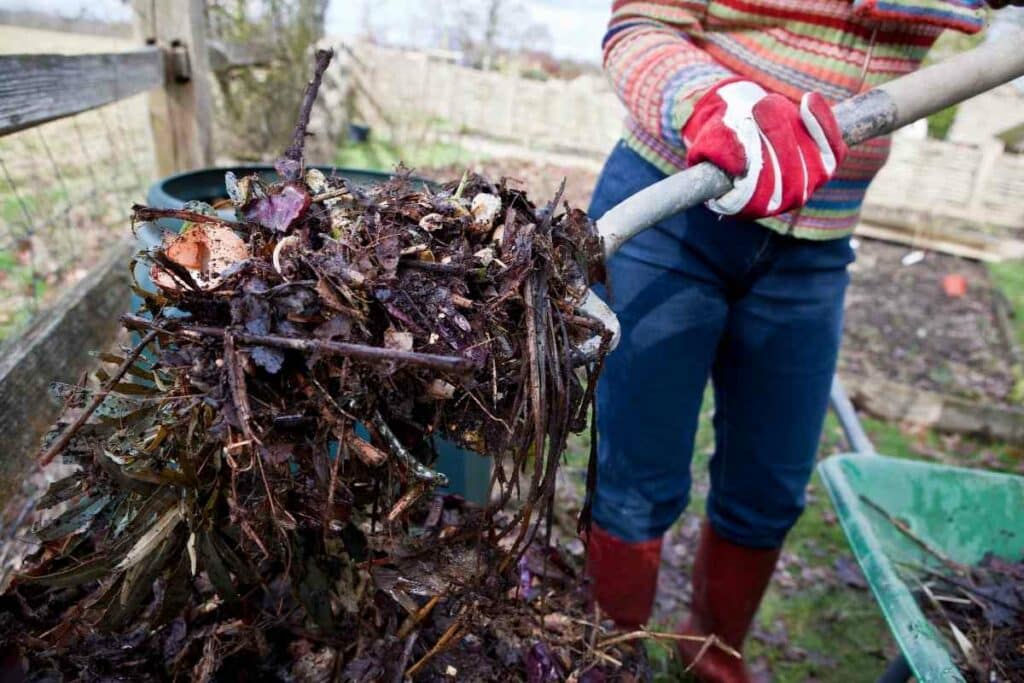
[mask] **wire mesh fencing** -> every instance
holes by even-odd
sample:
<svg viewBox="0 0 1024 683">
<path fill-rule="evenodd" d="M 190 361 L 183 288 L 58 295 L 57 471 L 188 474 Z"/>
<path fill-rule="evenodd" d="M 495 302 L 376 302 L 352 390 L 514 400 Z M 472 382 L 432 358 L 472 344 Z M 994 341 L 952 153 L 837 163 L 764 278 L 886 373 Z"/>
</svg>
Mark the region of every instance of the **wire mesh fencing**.
<svg viewBox="0 0 1024 683">
<path fill-rule="evenodd" d="M 109 245 L 127 236 L 131 203 L 142 200 L 152 175 L 153 149 L 147 125 L 144 95 L 0 138 L 0 339 L 9 338 L 23 328 L 32 316 L 81 279 Z"/>
</svg>

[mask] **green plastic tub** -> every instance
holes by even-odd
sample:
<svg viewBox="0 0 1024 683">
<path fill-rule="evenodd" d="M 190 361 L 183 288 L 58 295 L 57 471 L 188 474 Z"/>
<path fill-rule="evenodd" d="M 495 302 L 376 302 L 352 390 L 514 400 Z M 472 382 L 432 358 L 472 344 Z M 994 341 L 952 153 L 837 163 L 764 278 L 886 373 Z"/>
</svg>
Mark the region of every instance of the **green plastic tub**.
<svg viewBox="0 0 1024 683">
<path fill-rule="evenodd" d="M 232 171 L 239 177 L 256 173 L 272 182 L 278 177 L 271 165 L 249 165 L 203 169 L 172 175 L 153 184 L 147 194 L 148 205 L 159 208 L 181 208 L 186 202 L 196 200 L 211 203 L 226 196 L 224 181 L 226 171 Z M 452 443 L 439 439 L 434 444 L 439 457 L 434 467 L 448 476 L 449 482 L 447 492 L 460 495 L 468 500 L 481 504 L 486 503 L 489 487 L 491 459 L 457 447 Z M 328 176 L 340 176 L 355 184 L 365 186 L 390 179 L 390 174 L 370 170 L 316 166 Z M 162 230 L 180 230 L 183 221 L 172 219 L 161 219 L 154 225 L 142 227 L 138 230 L 140 248 L 151 248 L 160 244 Z M 139 263 L 134 274 L 141 287 L 151 290 L 155 287 L 149 277 L 148 268 Z M 234 219 L 233 211 L 222 212 L 227 219 Z M 136 309 L 142 300 L 136 296 L 132 308 Z"/>
<path fill-rule="evenodd" d="M 910 526 L 913 533 L 953 560 L 974 565 L 989 551 L 1010 560 L 1018 560 L 1024 553 L 1024 477 L 865 454 L 849 454 L 830 457 L 819 465 L 819 471 L 835 506 L 838 517 L 856 557 L 894 635 L 917 679 L 922 682 L 963 681 L 943 638 L 926 619 L 912 594 L 913 579 L 901 564 L 935 567 L 938 562 L 865 501 L 865 497 Z"/>
</svg>

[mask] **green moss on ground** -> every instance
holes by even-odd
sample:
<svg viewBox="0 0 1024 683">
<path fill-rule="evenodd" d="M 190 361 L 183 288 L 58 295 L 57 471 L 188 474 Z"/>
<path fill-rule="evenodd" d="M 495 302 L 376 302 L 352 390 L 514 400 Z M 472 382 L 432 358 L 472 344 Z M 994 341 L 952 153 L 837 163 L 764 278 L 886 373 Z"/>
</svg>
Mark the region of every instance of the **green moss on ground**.
<svg viewBox="0 0 1024 683">
<path fill-rule="evenodd" d="M 988 264 L 989 270 L 994 283 L 1007 299 L 1013 312 L 1013 321 L 1019 343 L 1024 344 L 1024 268 L 1019 261 L 1008 261 L 1010 262 L 994 263 Z"/>
</svg>

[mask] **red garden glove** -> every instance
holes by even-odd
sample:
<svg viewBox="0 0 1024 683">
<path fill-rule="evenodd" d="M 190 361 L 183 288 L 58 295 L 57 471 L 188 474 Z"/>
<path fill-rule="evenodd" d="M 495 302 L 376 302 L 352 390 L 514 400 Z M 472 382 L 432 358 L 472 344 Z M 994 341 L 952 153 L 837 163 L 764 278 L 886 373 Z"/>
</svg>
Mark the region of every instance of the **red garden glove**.
<svg viewBox="0 0 1024 683">
<path fill-rule="evenodd" d="M 750 218 L 772 216 L 804 205 L 813 193 L 831 177 L 846 155 L 848 150 L 832 112 L 824 97 L 814 91 L 803 95 L 799 107 L 781 95 L 768 93 L 756 83 L 732 78 L 717 84 L 698 101 L 682 132 L 689 166 L 706 160 L 713 163 L 734 179 L 734 189 L 719 199 L 708 202 L 708 207 L 719 213 Z"/>
</svg>

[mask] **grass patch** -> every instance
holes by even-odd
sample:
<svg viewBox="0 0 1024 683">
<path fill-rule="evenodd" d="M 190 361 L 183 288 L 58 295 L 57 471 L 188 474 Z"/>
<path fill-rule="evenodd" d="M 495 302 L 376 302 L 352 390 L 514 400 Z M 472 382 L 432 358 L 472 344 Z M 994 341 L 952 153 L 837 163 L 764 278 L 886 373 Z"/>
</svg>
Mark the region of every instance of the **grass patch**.
<svg viewBox="0 0 1024 683">
<path fill-rule="evenodd" d="M 335 165 L 346 167 L 361 168 L 382 171 L 391 171 L 400 162 L 412 168 L 444 165 L 469 162 L 477 157 L 458 145 L 443 143 L 434 143 L 418 146 L 399 147 L 386 140 L 372 139 L 366 142 L 346 145 L 340 148 L 334 160 Z"/>
<path fill-rule="evenodd" d="M 990 274 L 995 284 L 1009 302 L 1013 315 L 1013 322 L 1017 337 L 1018 343 L 1024 343 L 1024 269 L 1018 261 L 994 263 L 988 264 Z"/>
<path fill-rule="evenodd" d="M 944 109 L 927 117 L 928 137 L 939 140 L 946 140 L 955 119 L 958 106 L 954 106 Z"/>
</svg>

